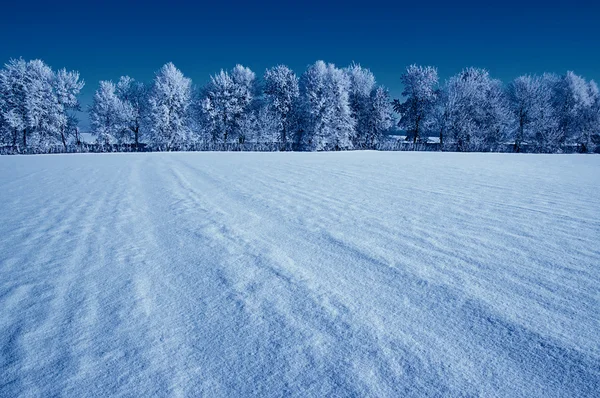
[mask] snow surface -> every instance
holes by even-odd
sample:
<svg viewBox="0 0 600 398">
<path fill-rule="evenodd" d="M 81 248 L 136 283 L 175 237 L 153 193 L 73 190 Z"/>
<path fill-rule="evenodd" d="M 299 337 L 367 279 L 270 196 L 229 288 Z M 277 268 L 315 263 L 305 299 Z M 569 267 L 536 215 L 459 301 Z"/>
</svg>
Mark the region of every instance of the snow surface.
<svg viewBox="0 0 600 398">
<path fill-rule="evenodd" d="M 600 156 L 376 152 L 340 153 L 167 153 L 16 156 L 0 157 L 0 397 L 31 396 L 360 396 L 509 396 L 513 397 L 598 396 L 600 389 Z"/>
</svg>

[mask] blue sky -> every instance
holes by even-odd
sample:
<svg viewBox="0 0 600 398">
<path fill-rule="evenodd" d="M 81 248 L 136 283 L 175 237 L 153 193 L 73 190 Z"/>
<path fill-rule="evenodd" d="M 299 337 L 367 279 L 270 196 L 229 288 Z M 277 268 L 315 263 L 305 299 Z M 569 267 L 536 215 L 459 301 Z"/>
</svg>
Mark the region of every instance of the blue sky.
<svg viewBox="0 0 600 398">
<path fill-rule="evenodd" d="M 212 74 L 240 63 L 251 68 L 260 76 L 267 67 L 284 63 L 300 74 L 308 64 L 320 59 L 344 66 L 354 61 L 371 69 L 380 83 L 386 85 L 394 97 L 401 93 L 399 77 L 406 65 L 413 63 L 437 66 L 442 80 L 468 66 L 485 67 L 496 77 L 507 81 L 521 74 L 549 72 L 563 73 L 572 70 L 590 79 L 600 80 L 600 5 L 592 1 L 571 1 L 558 4 L 509 0 L 493 5 L 478 1 L 434 1 L 405 4 L 399 1 L 327 2 L 307 0 L 290 5 L 283 1 L 222 1 L 209 3 L 173 1 L 163 3 L 115 1 L 89 2 L 13 2 L 4 6 L 0 34 L 0 61 L 5 62 L 12 58 L 41 58 L 53 67 L 79 70 L 86 83 L 82 96 L 83 106 L 88 105 L 99 80 L 116 80 L 125 73 L 139 80 L 151 80 L 155 71 L 170 60 L 198 85 L 204 84 Z"/>
</svg>

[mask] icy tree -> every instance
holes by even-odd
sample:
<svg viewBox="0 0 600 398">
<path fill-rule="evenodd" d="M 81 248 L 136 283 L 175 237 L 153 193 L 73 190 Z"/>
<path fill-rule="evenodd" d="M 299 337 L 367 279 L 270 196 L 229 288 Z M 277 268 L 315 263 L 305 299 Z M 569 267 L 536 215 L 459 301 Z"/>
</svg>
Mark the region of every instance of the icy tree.
<svg viewBox="0 0 600 398">
<path fill-rule="evenodd" d="M 227 141 L 228 135 L 232 133 L 233 127 L 232 114 L 241 112 L 240 107 L 236 105 L 233 93 L 234 91 L 234 85 L 233 81 L 227 72 L 222 70 L 218 75 L 211 76 L 211 80 L 208 85 L 204 88 L 204 96 L 201 102 L 201 108 L 206 121 L 206 127 L 211 133 L 213 143 L 222 138 L 223 142 Z"/>
<path fill-rule="evenodd" d="M 90 119 L 92 127 L 92 133 L 96 135 L 98 142 L 105 144 L 117 143 L 121 144 L 132 143 L 139 149 L 140 128 L 144 113 L 147 108 L 147 99 L 145 86 L 126 76 L 121 78 L 117 85 L 109 81 L 102 81 L 96 93 L 90 112 Z"/>
<path fill-rule="evenodd" d="M 55 85 L 55 89 L 59 108 L 57 122 L 58 131 L 65 150 L 67 149 L 67 142 L 70 136 L 76 134 L 77 123 L 77 119 L 72 111 L 80 111 L 80 105 L 77 96 L 83 87 L 85 83 L 81 80 L 78 72 L 62 69 L 56 74 Z M 75 140 L 78 141 L 78 136 Z"/>
<path fill-rule="evenodd" d="M 366 148 L 373 148 L 378 143 L 385 132 L 389 131 L 393 124 L 393 110 L 388 91 L 382 87 L 378 87 L 372 91 L 370 96 L 369 107 L 366 114 L 367 120 L 366 128 L 364 136 Z"/>
<path fill-rule="evenodd" d="M 256 142 L 259 140 L 260 128 L 261 128 L 260 111 L 258 109 L 246 112 L 239 120 L 237 124 L 236 132 L 237 136 L 237 143 L 243 144 L 251 142 Z"/>
<path fill-rule="evenodd" d="M 353 140 L 354 145 L 358 147 L 373 144 L 373 132 L 371 122 L 371 113 L 373 110 L 372 95 L 375 89 L 375 78 L 371 71 L 357 64 L 353 64 L 344 70 L 348 76 L 350 84 L 349 87 L 349 104 L 351 111 L 351 115 L 356 122 L 355 133 Z"/>
<path fill-rule="evenodd" d="M 270 126 L 274 118 L 277 125 L 278 134 L 277 141 L 282 144 L 282 148 L 286 148 L 286 145 L 290 139 L 291 128 L 293 119 L 291 114 L 299 98 L 299 81 L 297 77 L 288 67 L 279 65 L 266 71 L 264 77 L 264 86 L 263 91 L 265 95 L 266 105 L 267 109 L 262 112 L 261 116 L 267 119 L 263 122 Z"/>
<path fill-rule="evenodd" d="M 116 87 L 114 83 L 110 81 L 101 81 L 99 87 L 94 95 L 93 102 L 89 110 L 89 115 L 91 127 L 91 131 L 96 137 L 98 143 L 107 145 L 119 142 L 122 142 L 122 134 L 127 128 L 124 115 L 126 111 L 116 93 Z"/>
<path fill-rule="evenodd" d="M 471 85 L 460 74 L 449 79 L 443 88 L 445 100 L 445 121 L 444 129 L 447 133 L 446 137 L 453 140 L 458 150 L 468 150 L 468 146 L 471 136 L 477 128 L 471 116 L 470 112 L 476 103 L 480 102 L 480 99 L 473 100 L 468 97 L 475 95 L 476 90 L 470 87 Z"/>
<path fill-rule="evenodd" d="M 7 132 L 8 138 L 14 148 L 17 146 L 19 140 L 22 139 L 21 143 L 26 143 L 27 125 L 27 110 L 26 105 L 27 87 L 27 63 L 22 59 L 11 59 L 0 72 L 0 92 L 2 99 L 2 108 L 0 108 L 4 125 Z"/>
<path fill-rule="evenodd" d="M 342 70 L 338 69 L 332 64 L 326 64 L 322 61 L 318 61 L 310 66 L 301 78 L 301 97 L 303 112 L 303 121 L 304 127 L 303 144 L 307 149 L 322 150 L 332 149 L 336 150 L 353 148 L 352 142 L 355 132 L 355 121 L 352 117 L 349 102 L 349 92 L 350 82 L 347 74 Z"/>
<path fill-rule="evenodd" d="M 289 114 L 287 115 L 286 120 L 288 126 L 286 130 L 286 139 L 287 145 L 283 145 L 281 140 L 282 126 L 282 121 L 281 114 L 272 107 L 267 104 L 262 104 L 262 106 L 258 106 L 256 131 L 253 137 L 254 141 L 260 143 L 277 143 L 280 150 L 284 150 L 289 147 L 295 142 L 296 120 L 295 113 Z"/>
<path fill-rule="evenodd" d="M 561 76 L 556 86 L 555 97 L 555 106 L 559 120 L 559 127 L 561 135 L 560 140 L 560 145 L 573 138 L 577 133 L 582 101 L 585 97 L 587 93 L 586 83 L 584 79 L 570 71 L 566 75 Z"/>
<path fill-rule="evenodd" d="M 238 65 L 230 73 L 222 70 L 219 74 L 212 76 L 208 85 L 204 88 L 201 103 L 201 108 L 207 123 L 207 127 L 210 131 L 214 142 L 221 140 L 227 143 L 233 136 L 239 141 L 244 139 L 240 133 L 241 125 L 250 112 L 255 90 L 255 74 L 248 68 Z"/>
<path fill-rule="evenodd" d="M 508 85 L 507 92 L 510 108 L 514 121 L 514 150 L 517 152 L 521 151 L 523 142 L 527 142 L 534 146 L 539 151 L 547 152 L 554 150 L 558 147 L 561 135 L 559 125 L 556 96 L 560 80 L 556 75 L 545 74 L 541 76 L 522 76 L 515 79 Z"/>
<path fill-rule="evenodd" d="M 581 146 L 582 152 L 597 151 L 598 146 L 600 143 L 600 91 L 596 82 L 592 80 L 589 84 L 589 94 L 591 102 L 589 107 L 586 108 L 586 112 L 584 114 L 584 126 L 579 142 Z"/>
<path fill-rule="evenodd" d="M 516 152 L 520 152 L 523 140 L 528 141 L 531 136 L 530 127 L 535 120 L 537 107 L 540 94 L 539 92 L 543 87 L 540 78 L 526 75 L 521 76 L 513 80 L 507 87 L 507 92 L 509 100 L 510 108 L 516 121 L 517 129 L 514 138 L 514 147 Z"/>
<path fill-rule="evenodd" d="M 448 80 L 444 88 L 445 107 L 444 126 L 454 141 L 456 149 L 460 151 L 467 151 L 474 150 L 478 151 L 492 149 L 499 144 L 505 135 L 511 120 L 507 101 L 503 93 L 502 86 L 499 81 L 491 78 L 486 70 L 474 68 L 467 68 L 457 75 Z"/>
<path fill-rule="evenodd" d="M 398 126 L 407 131 L 408 137 L 412 138 L 414 143 L 422 139 L 423 133 L 431 127 L 433 113 L 432 113 L 438 94 L 437 90 L 438 80 L 437 69 L 429 66 L 423 67 L 424 66 L 410 65 L 401 77 L 401 81 L 405 87 L 402 94 L 406 98 L 404 102 L 398 100 L 394 100 L 394 109 L 400 116 Z"/>
<path fill-rule="evenodd" d="M 128 131 L 133 135 L 132 139 L 137 151 L 139 148 L 139 144 L 141 136 L 141 130 L 142 123 L 147 111 L 148 105 L 148 93 L 146 87 L 143 83 L 136 81 L 128 76 L 122 76 L 117 84 L 116 89 L 117 96 L 123 105 L 123 121 L 127 127 Z"/>
<path fill-rule="evenodd" d="M 248 68 L 238 64 L 233 69 L 231 72 L 231 76 L 236 86 L 237 91 L 236 94 L 241 100 L 242 104 L 243 103 L 249 104 L 252 100 L 255 94 L 255 81 L 256 77 L 255 73 Z"/>
<path fill-rule="evenodd" d="M 167 150 L 176 148 L 186 143 L 189 138 L 189 108 L 191 104 L 191 80 L 187 78 L 177 69 L 173 63 L 168 63 L 157 72 L 152 89 L 149 95 L 149 116 L 152 135 L 155 144 L 161 145 L 165 145 Z"/>
<path fill-rule="evenodd" d="M 534 103 L 534 116 L 531 125 L 531 131 L 533 136 L 531 139 L 535 147 L 538 152 L 553 152 L 558 151 L 563 135 L 560 125 L 559 101 L 557 99 L 561 78 L 553 74 L 544 74 L 539 78 L 540 82 L 540 88 L 537 92 L 538 95 Z"/>
<path fill-rule="evenodd" d="M 437 98 L 432 109 L 432 130 L 437 132 L 439 137 L 439 149 L 443 151 L 447 143 L 446 139 L 451 123 L 450 112 L 457 108 L 456 99 L 457 101 L 456 91 L 449 90 L 449 83 L 447 83 L 439 89 Z"/>
<path fill-rule="evenodd" d="M 25 108 L 26 110 L 26 128 L 23 135 L 23 147 L 27 147 L 27 138 L 31 137 L 37 146 L 45 147 L 51 143 L 52 136 L 56 133 L 57 119 L 59 115 L 57 111 L 57 101 L 54 94 L 53 81 L 54 83 L 54 73 L 50 67 L 40 60 L 34 60 L 27 63 Z"/>
<path fill-rule="evenodd" d="M 483 138 L 483 148 L 486 150 L 497 150 L 507 137 L 513 124 L 513 119 L 510 110 L 509 103 L 504 86 L 500 80 L 494 79 L 490 80 L 486 98 L 485 111 L 482 128 Z"/>
<path fill-rule="evenodd" d="M 39 149 L 43 149 L 61 140 L 65 148 L 68 135 L 73 126 L 74 118 L 68 111 L 78 109 L 77 95 L 83 86 L 83 82 L 79 81 L 79 73 L 62 70 L 56 73 L 41 60 L 25 61 L 20 59 L 10 61 L 0 73 L 0 91 L 2 95 L 2 104 L 0 108 L 2 124 L 6 135 L 5 140 L 16 146 L 19 142 L 23 148 L 33 145 Z"/>
<path fill-rule="evenodd" d="M 7 121 L 5 119 L 5 114 L 6 102 L 2 90 L 1 85 L 2 75 L 2 71 L 0 71 L 0 146 L 8 145 L 10 142 L 10 128 Z"/>
<path fill-rule="evenodd" d="M 559 129 L 561 134 L 560 141 L 561 144 L 569 141 L 578 143 L 583 151 L 587 151 L 591 143 L 591 135 L 594 129 L 594 121 L 593 112 L 597 99 L 597 88 L 594 82 L 590 84 L 583 78 L 570 71 L 566 75 L 562 76 L 556 86 L 557 88 L 555 95 L 555 105 L 559 120 Z"/>
<path fill-rule="evenodd" d="M 576 121 L 575 123 L 576 127 L 572 138 L 579 146 L 581 152 L 595 151 L 594 137 L 600 132 L 600 94 L 597 84 L 592 80 L 576 90 L 573 90 L 573 94 L 577 97 L 577 107 L 575 117 Z"/>
</svg>

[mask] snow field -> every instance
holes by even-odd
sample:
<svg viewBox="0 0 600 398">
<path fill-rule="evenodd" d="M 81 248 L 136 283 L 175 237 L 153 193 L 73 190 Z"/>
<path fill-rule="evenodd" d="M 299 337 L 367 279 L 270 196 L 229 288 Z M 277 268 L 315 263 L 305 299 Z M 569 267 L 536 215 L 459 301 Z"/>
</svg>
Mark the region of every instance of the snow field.
<svg viewBox="0 0 600 398">
<path fill-rule="evenodd" d="M 344 153 L 169 153 L 27 156 L 0 157 L 0 396 L 452 396 L 593 397 L 600 391 L 600 206 L 600 156 L 432 153 L 348 152 Z"/>
</svg>

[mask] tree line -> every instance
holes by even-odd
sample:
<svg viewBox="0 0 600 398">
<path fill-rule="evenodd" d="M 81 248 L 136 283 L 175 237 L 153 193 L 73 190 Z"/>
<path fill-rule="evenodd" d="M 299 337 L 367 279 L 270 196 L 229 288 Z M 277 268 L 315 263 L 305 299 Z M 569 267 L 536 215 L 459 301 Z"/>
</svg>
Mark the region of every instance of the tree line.
<svg viewBox="0 0 600 398">
<path fill-rule="evenodd" d="M 191 80 L 171 63 L 163 66 L 149 85 L 124 75 L 118 82 L 101 81 L 88 110 L 91 130 L 97 141 L 93 150 L 158 150 L 266 148 L 270 150 L 291 150 L 314 151 L 392 148 L 386 139 L 394 128 L 398 129 L 412 149 L 427 148 L 428 143 L 435 141 L 436 149 L 452 151 L 499 151 L 558 152 L 575 147 L 583 153 L 600 150 L 600 94 L 597 84 L 571 72 L 561 75 L 550 74 L 521 76 L 506 84 L 494 78 L 484 69 L 467 68 L 441 84 L 435 67 L 411 65 L 399 77 L 404 88 L 401 99 L 391 99 L 387 89 L 377 84 L 375 77 L 369 69 L 353 64 L 343 69 L 318 60 L 299 76 L 283 65 L 267 69 L 261 79 L 248 68 L 240 65 L 212 76 L 204 87 L 194 87 Z M 0 144 L 17 152 L 34 148 L 38 152 L 75 151 L 82 145 L 76 112 L 82 110 L 77 97 L 84 85 L 77 71 L 53 70 L 41 60 L 12 59 L 0 71 Z"/>
</svg>

